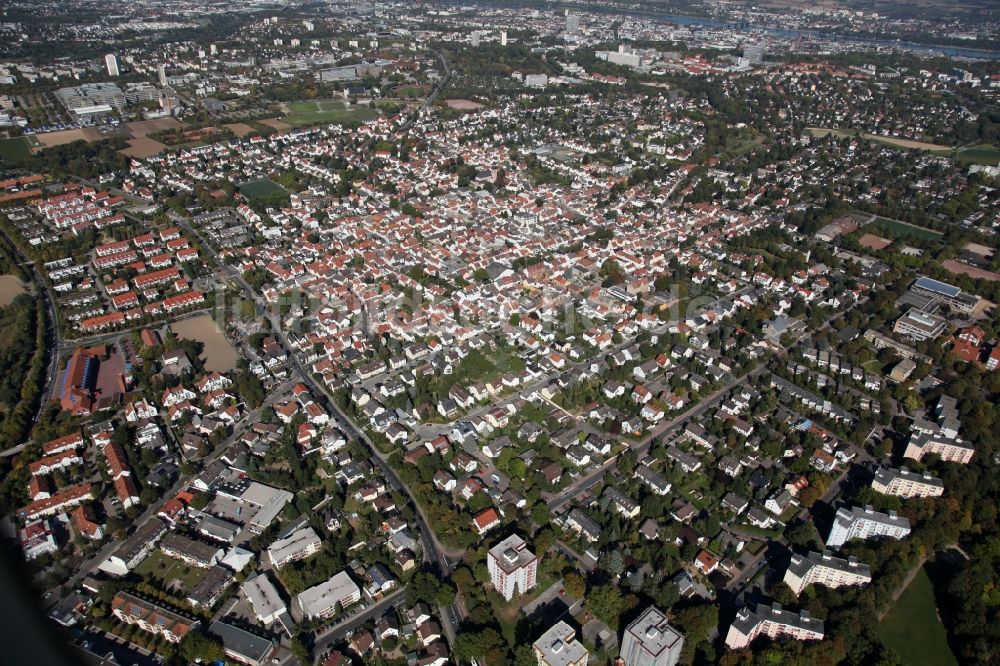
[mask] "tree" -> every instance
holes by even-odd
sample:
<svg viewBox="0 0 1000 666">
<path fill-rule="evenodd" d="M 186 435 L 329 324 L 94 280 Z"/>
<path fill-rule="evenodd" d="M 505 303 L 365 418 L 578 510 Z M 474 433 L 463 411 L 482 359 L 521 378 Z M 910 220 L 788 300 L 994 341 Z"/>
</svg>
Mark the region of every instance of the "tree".
<svg viewBox="0 0 1000 666">
<path fill-rule="evenodd" d="M 586 592 L 585 582 L 580 574 L 573 572 L 569 572 L 563 578 L 563 584 L 567 595 L 576 599 L 582 599 Z"/>
<path fill-rule="evenodd" d="M 544 502 L 540 502 L 533 507 L 531 514 L 532 521 L 539 527 L 543 527 L 548 524 L 550 517 L 550 513 L 548 507 Z"/>
<path fill-rule="evenodd" d="M 591 611 L 614 630 L 617 630 L 619 617 L 623 609 L 623 598 L 620 590 L 616 585 L 606 584 L 592 588 L 587 597 L 587 604 Z"/>
<path fill-rule="evenodd" d="M 196 661 L 209 662 L 224 659 L 224 654 L 221 642 L 216 638 L 207 636 L 197 631 L 191 631 L 186 634 L 180 645 L 180 654 L 188 663 Z"/>
<path fill-rule="evenodd" d="M 478 632 L 463 632 L 456 636 L 453 653 L 454 658 L 461 662 L 468 662 L 474 659 L 479 660 L 485 656 L 498 651 L 504 656 L 506 652 L 504 639 L 497 630 L 490 626 Z M 487 662 L 491 664 L 495 663 L 488 658 Z"/>
</svg>

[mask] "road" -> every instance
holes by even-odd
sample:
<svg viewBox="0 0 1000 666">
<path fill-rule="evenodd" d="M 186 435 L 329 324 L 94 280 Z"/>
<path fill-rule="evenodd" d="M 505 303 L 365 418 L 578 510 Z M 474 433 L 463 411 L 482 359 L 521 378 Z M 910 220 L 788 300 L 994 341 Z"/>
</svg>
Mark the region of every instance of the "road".
<svg viewBox="0 0 1000 666">
<path fill-rule="evenodd" d="M 111 541 L 106 544 L 93 556 L 84 562 L 77 568 L 77 572 L 63 585 L 67 591 L 74 589 L 84 577 L 90 575 L 109 557 L 119 548 L 122 542 L 116 541 Z M 195 475 L 181 475 L 175 483 L 155 502 L 147 507 L 132 524 L 137 528 L 154 518 L 162 507 L 169 499 L 173 498 L 191 482 Z M 218 460 L 229 448 L 243 432 L 242 427 L 259 419 L 260 411 L 269 403 L 265 401 L 262 405 L 251 411 L 235 424 L 234 433 L 218 445 L 214 451 L 203 461 L 206 466 Z M 286 390 L 291 386 L 289 381 L 281 389 Z M 272 391 L 272 396 L 276 396 L 281 393 Z"/>
<path fill-rule="evenodd" d="M 396 603 L 405 599 L 405 588 L 400 588 L 364 610 L 353 615 L 342 621 L 316 633 L 314 643 L 314 653 L 317 657 L 348 637 L 354 629 L 380 616 Z"/>
<path fill-rule="evenodd" d="M 734 388 L 744 383 L 752 376 L 759 374 L 763 371 L 763 367 L 758 367 L 752 371 L 732 380 L 681 414 L 656 426 L 636 445 L 630 448 L 641 459 L 648 451 L 653 441 L 664 433 L 703 413 L 713 406 Z M 582 477 L 566 488 L 559 494 L 547 502 L 551 513 L 557 513 L 567 504 L 602 480 L 605 475 L 616 465 L 618 456 L 613 456 L 596 469 Z"/>
<path fill-rule="evenodd" d="M 289 343 L 278 316 L 272 312 L 238 271 L 221 260 L 214 248 L 186 219 L 172 214 L 171 218 L 198 239 L 213 259 L 242 290 L 255 307 L 258 316 L 267 318 L 273 331 L 287 352 L 297 372 L 313 394 L 325 396 L 339 426 L 346 435 L 363 444 L 368 450 L 372 462 L 395 490 L 405 495 L 414 510 L 417 524 L 417 530 L 423 544 L 424 557 L 433 565 L 440 579 L 448 577 L 454 564 L 464 558 L 464 549 L 450 549 L 441 543 L 431 528 L 421 505 L 392 468 L 386 457 L 374 444 L 368 436 L 339 406 L 335 398 L 325 385 L 316 381 Z M 454 604 L 442 613 L 442 625 L 450 640 L 454 641 L 454 629 L 465 617 L 460 605 Z"/>
</svg>

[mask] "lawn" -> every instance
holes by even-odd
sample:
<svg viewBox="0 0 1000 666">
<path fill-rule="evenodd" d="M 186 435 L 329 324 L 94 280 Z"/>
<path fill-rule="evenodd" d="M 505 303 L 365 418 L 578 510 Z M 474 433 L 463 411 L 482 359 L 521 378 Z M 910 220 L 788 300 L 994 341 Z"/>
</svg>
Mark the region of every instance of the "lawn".
<svg viewBox="0 0 1000 666">
<path fill-rule="evenodd" d="M 941 239 L 942 235 L 940 232 L 899 221 L 881 217 L 876 217 L 872 224 L 880 229 L 887 235 L 892 238 L 897 238 L 909 236 L 925 240 L 936 241 Z"/>
<path fill-rule="evenodd" d="M 898 654 L 904 665 L 931 664 L 938 666 L 958 665 L 948 645 L 944 628 L 938 619 L 932 584 L 925 570 L 921 569 L 913 581 L 900 596 L 877 628 L 877 633 L 884 644 Z"/>
<path fill-rule="evenodd" d="M 203 577 L 207 570 L 191 566 L 180 560 L 169 556 L 158 550 L 154 550 L 136 569 L 136 573 L 143 576 L 151 576 L 164 581 L 167 588 L 177 588 L 182 594 L 176 595 L 182 598 L 193 589 Z"/>
<path fill-rule="evenodd" d="M 274 199 L 281 197 L 287 197 L 287 192 L 282 186 L 269 179 L 266 178 L 239 184 L 239 192 L 251 200 Z"/>
<path fill-rule="evenodd" d="M 282 120 L 295 127 L 305 127 L 315 125 L 338 123 L 343 124 L 353 124 L 367 121 L 376 118 L 379 113 L 376 109 L 358 105 L 348 107 L 343 100 L 321 100 L 319 101 L 297 101 L 289 104 L 290 113 Z"/>
<path fill-rule="evenodd" d="M 0 140 L 0 160 L 15 163 L 19 163 L 30 157 L 30 147 L 28 141 L 25 137 L 14 137 Z"/>
<path fill-rule="evenodd" d="M 994 146 L 984 145 L 971 148 L 964 149 L 959 152 L 958 157 L 959 161 L 966 164 L 974 164 L 996 166 L 1000 161 L 1000 148 Z"/>
</svg>

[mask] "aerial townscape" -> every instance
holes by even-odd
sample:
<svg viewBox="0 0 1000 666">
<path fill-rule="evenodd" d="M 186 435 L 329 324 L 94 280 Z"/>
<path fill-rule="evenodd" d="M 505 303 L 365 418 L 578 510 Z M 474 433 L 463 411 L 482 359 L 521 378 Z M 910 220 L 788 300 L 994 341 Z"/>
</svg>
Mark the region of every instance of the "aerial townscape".
<svg viewBox="0 0 1000 666">
<path fill-rule="evenodd" d="M 4 665 L 494 666 L 943 666 L 1000 664 L 1000 3 L 872 0 L 418 0 L 0 0 L 0 587 Z"/>
</svg>

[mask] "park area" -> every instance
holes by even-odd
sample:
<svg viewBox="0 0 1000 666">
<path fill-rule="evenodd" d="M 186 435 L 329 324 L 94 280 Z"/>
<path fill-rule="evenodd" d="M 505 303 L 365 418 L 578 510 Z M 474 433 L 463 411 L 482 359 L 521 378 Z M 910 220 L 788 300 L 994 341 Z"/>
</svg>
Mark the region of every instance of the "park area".
<svg viewBox="0 0 1000 666">
<path fill-rule="evenodd" d="M 306 127 L 316 125 L 337 123 L 342 124 L 358 124 L 378 117 L 378 111 L 365 105 L 348 106 L 343 100 L 316 100 L 314 101 L 302 101 L 292 102 L 288 104 L 289 111 L 283 120 L 293 127 Z"/>
<path fill-rule="evenodd" d="M 167 555 L 159 550 L 154 550 L 136 569 L 136 573 L 142 576 L 150 576 L 163 581 L 165 588 L 165 592 L 175 591 L 187 594 L 197 585 L 208 570 L 189 565 L 178 559 Z"/>
<path fill-rule="evenodd" d="M 877 632 L 882 642 L 899 656 L 902 664 L 915 666 L 923 664 L 933 664 L 937 666 L 957 666 L 957 662 L 948 645 L 946 632 L 938 617 L 932 583 L 925 570 L 921 569 L 914 579 L 899 597 L 878 626 Z"/>
</svg>

